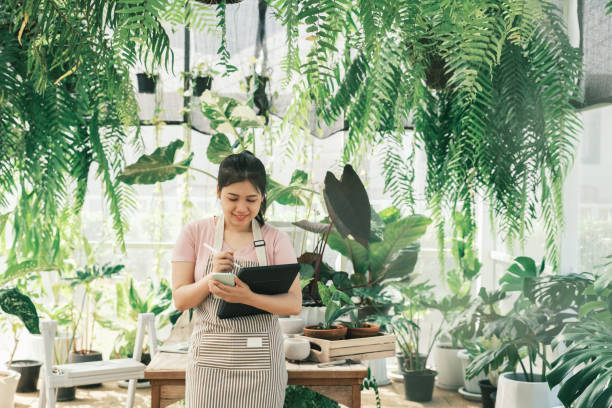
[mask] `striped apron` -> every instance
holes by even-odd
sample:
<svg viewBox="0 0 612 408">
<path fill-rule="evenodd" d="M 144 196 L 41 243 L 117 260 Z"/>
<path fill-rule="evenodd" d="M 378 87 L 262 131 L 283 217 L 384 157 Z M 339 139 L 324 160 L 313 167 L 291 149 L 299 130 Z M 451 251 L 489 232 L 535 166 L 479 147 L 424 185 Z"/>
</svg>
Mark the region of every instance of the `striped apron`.
<svg viewBox="0 0 612 408">
<path fill-rule="evenodd" d="M 189 349 L 189 358 L 186 374 L 186 408 L 279 408 L 283 406 L 287 379 L 283 342 L 277 315 L 265 314 L 226 319 L 219 319 L 216 313 L 222 301 L 211 294 L 194 310 L 194 326 Z M 259 266 L 267 266 L 265 246 L 256 246 L 257 262 L 237 261 L 242 267 Z M 224 224 L 223 216 L 219 216 L 216 224 L 213 248 L 217 251 L 221 251 L 223 242 Z M 261 230 L 257 220 L 252 220 L 252 226 L 254 241 L 262 240 Z M 206 262 L 205 274 L 212 273 L 212 256 Z M 237 273 L 236 267 L 232 273 Z"/>
</svg>

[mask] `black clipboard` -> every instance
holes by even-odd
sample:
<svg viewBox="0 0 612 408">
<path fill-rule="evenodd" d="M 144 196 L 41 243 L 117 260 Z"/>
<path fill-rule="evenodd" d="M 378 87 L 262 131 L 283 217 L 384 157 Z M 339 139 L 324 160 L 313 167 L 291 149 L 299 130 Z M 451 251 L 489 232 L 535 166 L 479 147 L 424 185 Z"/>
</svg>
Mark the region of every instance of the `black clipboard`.
<svg viewBox="0 0 612 408">
<path fill-rule="evenodd" d="M 259 294 L 270 295 L 287 293 L 300 269 L 300 263 L 287 264 L 241 268 L 237 274 L 240 280 L 246 283 L 252 291 Z M 269 314 L 269 312 L 247 305 L 240 303 L 230 303 L 222 300 L 216 316 L 223 319 L 260 314 Z"/>
</svg>

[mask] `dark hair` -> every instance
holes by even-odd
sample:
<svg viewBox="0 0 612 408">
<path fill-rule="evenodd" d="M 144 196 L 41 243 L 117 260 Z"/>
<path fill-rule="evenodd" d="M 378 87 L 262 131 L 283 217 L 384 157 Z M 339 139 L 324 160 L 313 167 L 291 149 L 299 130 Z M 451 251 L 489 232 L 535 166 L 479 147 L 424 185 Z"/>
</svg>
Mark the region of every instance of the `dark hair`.
<svg viewBox="0 0 612 408">
<path fill-rule="evenodd" d="M 232 154 L 223 159 L 219 166 L 218 179 L 218 186 L 219 190 L 228 185 L 247 180 L 250 181 L 263 197 L 259 212 L 255 218 L 261 226 L 265 223 L 264 218 L 264 214 L 266 210 L 266 195 L 267 179 L 265 167 L 262 162 L 249 151 L 245 150 L 237 154 Z"/>
</svg>

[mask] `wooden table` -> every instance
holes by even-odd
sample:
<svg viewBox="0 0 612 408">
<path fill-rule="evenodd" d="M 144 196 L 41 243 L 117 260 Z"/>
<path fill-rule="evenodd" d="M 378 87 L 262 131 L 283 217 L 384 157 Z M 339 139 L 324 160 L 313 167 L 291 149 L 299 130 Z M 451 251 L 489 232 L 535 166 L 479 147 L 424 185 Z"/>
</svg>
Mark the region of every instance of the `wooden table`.
<svg viewBox="0 0 612 408">
<path fill-rule="evenodd" d="M 360 390 L 362 381 L 367 375 L 367 368 L 362 364 L 343 365 L 319 368 L 316 363 L 304 363 L 296 364 L 287 362 L 288 378 L 288 385 L 301 385 L 306 386 L 317 392 L 351 408 L 357 408 L 361 406 L 361 397 Z M 185 397 L 185 371 L 187 364 L 187 354 L 158 352 L 145 370 L 144 378 L 149 380 L 151 384 L 151 408 L 163 408 Z"/>
</svg>

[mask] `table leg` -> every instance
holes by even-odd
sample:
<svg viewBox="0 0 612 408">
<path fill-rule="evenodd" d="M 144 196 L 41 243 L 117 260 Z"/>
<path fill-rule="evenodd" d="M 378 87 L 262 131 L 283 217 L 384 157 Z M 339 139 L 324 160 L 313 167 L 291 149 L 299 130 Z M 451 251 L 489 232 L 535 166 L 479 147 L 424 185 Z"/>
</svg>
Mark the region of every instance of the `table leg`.
<svg viewBox="0 0 612 408">
<path fill-rule="evenodd" d="M 361 406 L 361 386 L 362 385 L 358 384 L 352 386 L 352 403 L 351 408 L 360 408 Z"/>
<path fill-rule="evenodd" d="M 151 384 L 151 408 L 160 408 L 161 386 L 159 382 L 151 380 L 150 382 Z"/>
</svg>

